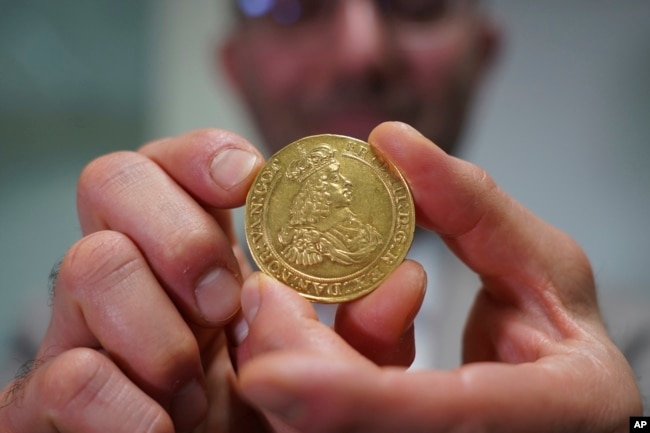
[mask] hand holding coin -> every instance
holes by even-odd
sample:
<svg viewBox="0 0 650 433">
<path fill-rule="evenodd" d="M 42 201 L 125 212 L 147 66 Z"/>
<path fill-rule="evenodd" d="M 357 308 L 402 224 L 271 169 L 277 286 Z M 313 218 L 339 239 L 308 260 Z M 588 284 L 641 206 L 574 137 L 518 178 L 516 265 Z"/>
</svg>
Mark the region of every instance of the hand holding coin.
<svg viewBox="0 0 650 433">
<path fill-rule="evenodd" d="M 642 413 L 641 400 L 631 368 L 608 336 L 600 317 L 590 265 L 580 247 L 565 234 L 541 220 L 500 190 L 482 169 L 447 154 L 407 125 L 391 123 L 378 126 L 368 138 L 371 144 L 394 161 L 410 184 L 416 205 L 418 222 L 425 228 L 436 231 L 455 254 L 480 277 L 482 284 L 466 324 L 463 352 L 464 364 L 452 370 L 433 369 L 409 372 L 395 366 L 381 367 L 368 354 L 382 352 L 377 342 L 381 333 L 397 335 L 405 326 L 386 310 L 366 322 L 366 334 L 376 336 L 372 346 L 362 354 L 351 341 L 359 342 L 363 335 L 343 328 L 338 318 L 334 331 L 317 321 L 313 307 L 286 285 L 258 273 L 245 281 L 242 291 L 242 309 L 250 329 L 240 348 L 239 383 L 246 399 L 271 414 L 280 432 L 287 425 L 299 432 L 347 431 L 372 432 L 415 432 L 470 431 L 503 432 L 593 431 L 598 432 L 627 431 L 629 416 Z M 414 262 L 405 261 L 371 294 L 339 307 L 339 311 L 372 301 L 374 308 L 365 308 L 364 315 L 391 304 L 402 293 L 416 293 L 419 282 Z"/>
</svg>

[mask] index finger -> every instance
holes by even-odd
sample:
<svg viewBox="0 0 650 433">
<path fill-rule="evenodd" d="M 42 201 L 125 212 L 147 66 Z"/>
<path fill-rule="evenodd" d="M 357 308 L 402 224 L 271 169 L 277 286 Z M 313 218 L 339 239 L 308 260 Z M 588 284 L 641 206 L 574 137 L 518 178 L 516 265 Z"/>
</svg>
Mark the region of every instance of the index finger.
<svg viewBox="0 0 650 433">
<path fill-rule="evenodd" d="M 139 151 L 160 165 L 166 172 L 204 205 L 220 209 L 226 209 L 240 206 L 244 203 L 247 192 L 258 170 L 263 165 L 263 158 L 260 152 L 251 144 L 240 136 L 224 130 L 214 129 L 203 129 L 189 132 L 180 137 L 154 141 L 141 147 Z"/>
<path fill-rule="evenodd" d="M 388 158 L 402 171 L 414 195 L 418 224 L 436 232 L 463 262 L 480 275 L 488 292 L 497 300 L 518 305 L 530 305 L 531 296 L 537 305 L 546 303 L 548 296 L 556 296 L 567 305 L 582 305 L 595 302 L 594 285 L 589 262 L 580 247 L 567 235 L 544 222 L 502 191 L 485 171 L 474 165 L 447 154 L 432 142 L 409 126 L 397 122 L 381 124 L 370 135 L 369 142 L 380 153 Z M 593 311 L 582 307 L 582 311 Z"/>
</svg>

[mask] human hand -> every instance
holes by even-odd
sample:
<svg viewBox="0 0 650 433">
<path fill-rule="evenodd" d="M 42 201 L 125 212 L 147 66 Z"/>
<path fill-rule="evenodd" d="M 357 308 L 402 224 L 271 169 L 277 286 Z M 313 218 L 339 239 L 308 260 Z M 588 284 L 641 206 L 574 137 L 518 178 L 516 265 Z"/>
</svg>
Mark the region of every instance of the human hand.
<svg viewBox="0 0 650 433">
<path fill-rule="evenodd" d="M 202 430 L 261 431 L 266 421 L 240 399 L 233 383 L 234 376 L 227 351 L 226 335 L 232 340 L 241 332 L 239 310 L 241 280 L 252 271 L 238 244 L 227 209 L 242 204 L 253 177 L 263 162 L 261 155 L 246 141 L 224 131 L 204 130 L 147 144 L 138 152 L 121 152 L 102 157 L 87 166 L 80 179 L 78 195 L 80 220 L 84 237 L 71 248 L 62 262 L 54 290 L 52 319 L 32 369 L 0 393 L 0 431 L 12 433 L 75 431 L 80 432 L 187 431 L 200 424 Z M 410 267 L 420 270 L 418 283 L 406 289 L 398 302 L 385 302 L 382 296 L 369 296 L 340 308 L 338 328 L 358 350 L 377 363 L 409 365 L 414 353 L 412 321 L 424 294 L 424 274 L 416 264 Z M 369 326 L 376 314 L 394 318 L 383 327 Z"/>
<path fill-rule="evenodd" d="M 479 431 L 496 432 L 627 431 L 628 416 L 641 414 L 641 401 L 631 369 L 622 354 L 609 339 L 600 316 L 591 268 L 583 252 L 571 238 L 540 220 L 499 189 L 485 172 L 466 162 L 449 156 L 408 126 L 393 123 L 379 126 L 369 137 L 370 144 L 399 167 L 412 188 L 420 226 L 436 231 L 460 259 L 481 277 L 482 284 L 466 326 L 464 341 L 464 365 L 454 370 L 410 372 L 394 367 L 381 367 L 362 356 L 336 334 L 316 321 L 312 307 L 284 285 L 257 273 L 246 281 L 242 292 L 242 308 L 250 330 L 239 347 L 239 383 L 244 396 L 271 416 L 277 431 L 325 432 L 334 431 L 383 432 L 405 431 L 414 432 Z M 412 284 L 416 272 L 407 261 L 374 299 L 399 299 L 400 278 Z M 381 317 L 375 317 L 376 326 L 383 326 Z"/>
<path fill-rule="evenodd" d="M 223 131 L 205 130 L 151 143 L 137 152 L 121 152 L 105 156 L 89 164 L 80 178 L 78 193 L 79 220 L 84 237 L 69 250 L 62 262 L 54 290 L 51 322 L 38 353 L 37 368 L 5 389 L 0 396 L 0 432 L 159 432 L 188 431 L 202 421 L 207 410 L 206 371 L 224 344 L 223 328 L 239 311 L 241 281 L 250 270 L 236 242 L 226 209 L 241 205 L 254 176 L 264 160 L 257 150 L 243 139 Z"/>
</svg>

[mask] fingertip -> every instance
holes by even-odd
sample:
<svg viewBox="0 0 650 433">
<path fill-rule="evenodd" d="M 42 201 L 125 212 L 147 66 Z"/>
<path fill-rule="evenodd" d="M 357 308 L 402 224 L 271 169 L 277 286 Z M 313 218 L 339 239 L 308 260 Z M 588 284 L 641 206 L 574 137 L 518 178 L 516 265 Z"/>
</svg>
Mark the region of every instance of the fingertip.
<svg viewBox="0 0 650 433">
<path fill-rule="evenodd" d="M 384 283 L 374 291 L 357 301 L 342 305 L 339 309 L 339 316 L 337 316 L 337 326 L 341 316 L 359 323 L 365 322 L 367 326 L 380 325 L 384 336 L 387 332 L 392 335 L 397 329 L 395 336 L 399 335 L 411 325 L 423 301 L 426 292 L 427 276 L 425 271 L 421 264 L 412 260 L 405 260 Z"/>
<path fill-rule="evenodd" d="M 379 365 L 391 365 L 410 366 L 415 355 L 414 331 L 413 321 L 422 304 L 426 289 L 426 273 L 419 263 L 407 260 L 377 289 L 365 297 L 341 307 L 336 317 L 335 329 L 349 344 L 362 354 Z"/>
<path fill-rule="evenodd" d="M 249 327 L 261 311 L 270 314 L 283 314 L 287 317 L 299 317 L 313 319 L 317 319 L 317 315 L 308 301 L 298 294 L 295 290 L 265 273 L 257 272 L 247 279 L 242 289 L 242 310 L 247 320 Z"/>
<path fill-rule="evenodd" d="M 398 132 L 400 131 L 407 134 L 423 137 L 423 135 L 416 129 L 410 125 L 404 122 L 398 121 L 385 121 L 376 126 L 371 132 L 370 136 L 377 135 L 375 134 L 381 135 L 387 133 Z"/>
<path fill-rule="evenodd" d="M 407 123 L 396 121 L 390 121 L 382 123 L 373 129 L 369 136 L 368 141 L 370 145 L 382 154 L 386 154 L 394 156 L 398 156 L 406 151 L 412 151 L 416 150 L 415 145 L 425 145 L 432 149 L 436 149 L 442 152 L 442 150 L 416 129 Z"/>
<path fill-rule="evenodd" d="M 248 141 L 235 133 L 220 129 L 209 128 L 191 131 L 178 136 L 151 142 L 140 148 L 139 152 L 157 163 L 177 182 L 202 202 L 218 209 L 224 209 L 240 206 L 244 203 L 247 192 L 264 161 L 262 154 Z"/>
</svg>

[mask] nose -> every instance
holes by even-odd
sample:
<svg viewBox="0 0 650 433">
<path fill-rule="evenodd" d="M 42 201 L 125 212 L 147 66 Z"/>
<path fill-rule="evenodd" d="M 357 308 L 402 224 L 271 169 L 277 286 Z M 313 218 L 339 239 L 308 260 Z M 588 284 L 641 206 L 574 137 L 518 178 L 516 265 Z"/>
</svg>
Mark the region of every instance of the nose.
<svg viewBox="0 0 650 433">
<path fill-rule="evenodd" d="M 334 31 L 335 35 L 331 54 L 339 67 L 353 73 L 365 70 L 371 67 L 377 67 L 384 59 L 388 48 L 387 41 L 387 29 L 379 12 L 371 0 L 344 0 L 338 2 L 335 19 Z"/>
</svg>

